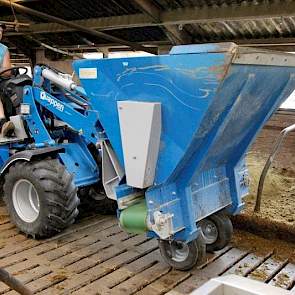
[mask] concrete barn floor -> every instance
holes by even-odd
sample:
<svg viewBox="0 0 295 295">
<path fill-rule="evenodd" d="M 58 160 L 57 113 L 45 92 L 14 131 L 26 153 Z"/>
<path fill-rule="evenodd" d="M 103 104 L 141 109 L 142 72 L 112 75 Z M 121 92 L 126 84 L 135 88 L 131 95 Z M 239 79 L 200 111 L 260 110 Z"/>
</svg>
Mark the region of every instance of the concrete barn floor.
<svg viewBox="0 0 295 295">
<path fill-rule="evenodd" d="M 259 280 L 287 289 L 294 289 L 295 295 L 295 265 L 288 256 L 288 249 L 295 250 L 292 243 L 279 248 L 284 249 L 284 255 L 280 255 L 270 242 L 261 238 L 251 235 L 251 242 L 240 247 L 241 242 L 248 234 L 241 232 L 236 232 L 232 245 L 223 250 L 213 254 L 208 254 L 206 263 L 201 267 L 185 272 L 173 270 L 163 262 L 158 249 L 156 240 L 149 239 L 142 235 L 131 235 L 124 232 L 118 227 L 116 219 L 112 216 L 105 216 L 97 215 L 85 217 L 61 234 L 51 239 L 38 241 L 30 239 L 18 232 L 14 226 L 10 223 L 4 205 L 0 209 L 0 267 L 3 267 L 27 285 L 36 294 L 145 294 L 149 295 L 164 294 L 187 294 L 214 277 L 233 273 Z M 2 283 L 0 283 L 0 294 L 17 294 Z M 256 248 L 250 245 L 257 244 Z"/>
</svg>

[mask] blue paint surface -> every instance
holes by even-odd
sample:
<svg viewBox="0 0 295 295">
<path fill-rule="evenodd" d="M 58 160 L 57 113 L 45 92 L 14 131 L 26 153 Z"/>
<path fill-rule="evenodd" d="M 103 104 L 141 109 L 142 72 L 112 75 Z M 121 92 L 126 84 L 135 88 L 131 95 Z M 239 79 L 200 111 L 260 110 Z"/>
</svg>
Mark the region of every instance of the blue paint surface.
<svg viewBox="0 0 295 295">
<path fill-rule="evenodd" d="M 86 60 L 74 62 L 74 67 L 77 73 L 79 68 L 91 68 L 96 67 L 98 72 L 98 79 L 81 79 L 82 84 L 89 98 L 94 109 L 98 110 L 100 122 L 103 126 L 122 165 L 124 165 L 117 108 L 117 101 L 128 100 L 155 102 L 162 102 L 162 132 L 161 145 L 155 180 L 157 184 L 165 182 L 174 170 L 184 155 L 210 104 L 215 95 L 222 76 L 223 65 L 229 60 L 225 54 L 212 54 L 206 60 L 199 55 L 183 55 L 148 57 L 101 60 Z"/>
</svg>

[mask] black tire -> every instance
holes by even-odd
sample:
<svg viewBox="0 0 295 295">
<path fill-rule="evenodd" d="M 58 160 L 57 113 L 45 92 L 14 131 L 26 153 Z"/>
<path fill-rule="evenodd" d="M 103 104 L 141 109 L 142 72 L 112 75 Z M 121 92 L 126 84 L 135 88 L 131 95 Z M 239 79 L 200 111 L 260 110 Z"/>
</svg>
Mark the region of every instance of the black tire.
<svg viewBox="0 0 295 295">
<path fill-rule="evenodd" d="M 64 166 L 56 159 L 46 159 L 44 160 L 29 162 L 18 162 L 9 168 L 9 172 L 5 175 L 4 192 L 4 199 L 10 215 L 11 221 L 24 233 L 35 238 L 41 238 L 50 237 L 62 231 L 74 222 L 78 212 L 77 207 L 79 203 L 79 199 L 77 196 L 77 190 L 74 184 L 72 175 L 68 173 Z M 18 214 L 13 201 L 13 193 L 14 187 L 17 187 L 17 183 L 27 182 L 32 185 L 37 195 L 38 201 L 38 210 L 34 221 L 28 222 Z M 21 204 L 16 206 L 22 208 Z M 14 191 L 14 196 L 18 195 Z M 26 192 L 21 194 L 26 195 Z"/>
<path fill-rule="evenodd" d="M 115 215 L 117 211 L 118 206 L 116 201 L 108 198 L 107 196 L 104 200 L 103 199 L 99 205 L 101 208 L 101 209 L 100 213 L 104 215 Z"/>
<path fill-rule="evenodd" d="M 86 197 L 80 198 L 80 204 L 78 208 L 79 210 L 79 214 L 78 219 L 80 219 L 91 216 L 92 215 L 98 214 L 105 215 L 116 215 L 117 206 L 117 202 L 106 197 L 107 200 L 103 199 L 104 200 L 95 200 L 88 196 Z"/>
<path fill-rule="evenodd" d="M 186 244 L 188 253 L 187 257 L 183 259 L 178 259 L 176 255 L 172 256 L 172 247 L 175 247 L 176 243 L 180 242 L 164 240 L 159 240 L 159 246 L 161 254 L 165 262 L 175 269 L 184 271 L 192 268 L 196 265 L 199 265 L 203 263 L 206 255 L 206 246 L 201 236 L 200 235 L 197 239 Z"/>
<path fill-rule="evenodd" d="M 232 237 L 233 231 L 233 226 L 229 216 L 228 216 L 222 212 L 220 212 L 207 217 L 206 219 L 212 222 L 215 226 L 217 230 L 217 236 L 216 240 L 212 243 L 207 243 L 206 246 L 207 252 L 212 252 L 220 250 L 227 246 L 230 242 Z M 203 239 L 206 241 L 206 238 Z"/>
<path fill-rule="evenodd" d="M 79 219 L 82 215 L 87 216 L 93 214 L 112 215 L 116 215 L 117 209 L 117 202 L 114 200 L 108 198 L 103 191 L 96 192 L 96 190 L 91 188 L 83 188 L 78 191 L 78 195 L 80 199 L 79 212 Z M 98 196 L 97 200 L 93 197 Z"/>
</svg>

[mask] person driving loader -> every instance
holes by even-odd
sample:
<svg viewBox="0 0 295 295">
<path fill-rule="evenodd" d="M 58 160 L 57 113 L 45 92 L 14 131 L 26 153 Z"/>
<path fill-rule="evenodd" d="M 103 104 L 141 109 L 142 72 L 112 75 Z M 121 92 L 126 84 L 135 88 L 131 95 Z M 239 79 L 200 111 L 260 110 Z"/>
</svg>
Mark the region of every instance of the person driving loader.
<svg viewBox="0 0 295 295">
<path fill-rule="evenodd" d="M 9 121 L 6 120 L 3 104 L 2 98 L 1 96 L 0 103 L 0 123 L 1 137 L 10 136 L 13 134 L 15 128 L 13 122 Z M 4 44 L 0 43 L 0 71 L 11 68 L 10 55 L 8 49 Z M 3 33 L 6 27 L 4 23 L 0 23 L 0 42 L 2 39 Z M 7 72 L 2 75 L 4 75 L 8 76 L 11 74 L 9 70 Z"/>
</svg>

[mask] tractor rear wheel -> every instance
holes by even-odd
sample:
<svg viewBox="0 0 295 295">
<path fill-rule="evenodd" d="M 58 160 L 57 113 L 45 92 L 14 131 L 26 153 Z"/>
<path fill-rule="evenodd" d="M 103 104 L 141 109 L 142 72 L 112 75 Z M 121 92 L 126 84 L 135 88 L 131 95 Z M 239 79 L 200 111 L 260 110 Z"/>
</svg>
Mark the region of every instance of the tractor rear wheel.
<svg viewBox="0 0 295 295">
<path fill-rule="evenodd" d="M 4 190 L 4 200 L 7 206 L 12 222 L 23 232 L 35 238 L 50 237 L 63 230 L 75 221 L 75 217 L 79 214 L 77 208 L 79 201 L 77 194 L 77 190 L 73 182 L 73 177 L 57 159 L 47 159 L 43 160 L 30 162 L 18 162 L 9 168 L 9 172 L 5 175 Z"/>
<path fill-rule="evenodd" d="M 206 246 L 201 235 L 197 239 L 187 243 L 180 241 L 159 240 L 159 246 L 161 254 L 166 263 L 178 270 L 188 270 L 195 266 L 195 265 L 199 265 L 203 263 L 206 255 Z"/>
</svg>

